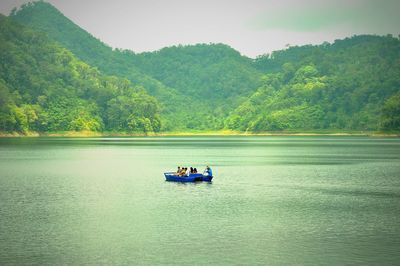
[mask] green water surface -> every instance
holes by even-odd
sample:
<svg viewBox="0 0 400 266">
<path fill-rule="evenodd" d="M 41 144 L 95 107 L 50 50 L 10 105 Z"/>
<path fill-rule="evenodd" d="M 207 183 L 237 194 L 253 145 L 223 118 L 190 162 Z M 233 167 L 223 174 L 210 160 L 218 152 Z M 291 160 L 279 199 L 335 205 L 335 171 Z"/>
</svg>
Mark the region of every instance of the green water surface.
<svg viewBox="0 0 400 266">
<path fill-rule="evenodd" d="M 372 265 L 394 265 L 400 263 L 400 138 L 338 137 L 160 137 L 124 138 L 0 138 L 0 265 L 156 265 L 160 264 L 181 265 L 341 265 L 345 264 Z M 175 170 L 178 165 L 196 167 L 202 171 L 206 165 L 211 165 L 215 177 L 212 183 L 177 183 L 164 181 L 163 172 Z"/>
</svg>

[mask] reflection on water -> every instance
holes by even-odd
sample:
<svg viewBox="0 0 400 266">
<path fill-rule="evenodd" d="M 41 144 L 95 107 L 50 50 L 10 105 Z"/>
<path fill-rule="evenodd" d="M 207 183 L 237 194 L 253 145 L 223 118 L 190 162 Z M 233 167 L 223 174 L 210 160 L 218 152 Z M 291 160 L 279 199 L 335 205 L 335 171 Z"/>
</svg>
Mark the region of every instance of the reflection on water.
<svg viewBox="0 0 400 266">
<path fill-rule="evenodd" d="M 400 140 L 395 138 L 339 137 L 160 137 L 116 138 L 0 138 L 0 264 L 151 264 L 247 264 L 396 264 L 400 259 L 400 226 Z M 175 170 L 178 165 L 202 168 L 211 164 L 215 177 L 212 183 L 201 182 L 186 184 L 164 181 L 163 172 Z"/>
</svg>

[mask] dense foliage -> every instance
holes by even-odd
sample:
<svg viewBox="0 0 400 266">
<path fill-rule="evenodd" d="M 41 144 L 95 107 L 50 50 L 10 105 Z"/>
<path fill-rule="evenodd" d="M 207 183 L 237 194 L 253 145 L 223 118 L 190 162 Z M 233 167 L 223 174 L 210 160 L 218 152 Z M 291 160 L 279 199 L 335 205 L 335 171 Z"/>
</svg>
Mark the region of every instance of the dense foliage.
<svg viewBox="0 0 400 266">
<path fill-rule="evenodd" d="M 0 130 L 25 132 L 32 131 L 51 131 L 82 130 L 99 131 L 106 130 L 113 131 L 144 132 L 159 131 L 160 125 L 157 101 L 142 89 L 134 86 L 127 80 L 110 76 L 104 76 L 97 70 L 79 60 L 68 50 L 51 41 L 44 35 L 17 24 L 6 17 L 0 16 Z"/>
<path fill-rule="evenodd" d="M 351 38 L 317 46 L 294 47 L 258 58 L 255 63 L 260 70 L 268 73 L 263 78 L 263 85 L 245 102 L 235 110 L 227 120 L 227 127 L 235 129 L 255 131 L 278 130 L 340 129 L 355 130 L 398 130 L 399 110 L 400 103 L 398 99 L 400 88 L 400 40 L 391 36 L 382 37 L 374 36 L 357 36 Z"/>
<path fill-rule="evenodd" d="M 254 60 L 241 55 L 229 46 L 221 44 L 202 44 L 164 48 L 158 51 L 138 54 L 127 50 L 112 49 L 76 25 L 48 3 L 40 1 L 23 5 L 20 10 L 12 10 L 11 19 L 26 26 L 21 27 L 3 17 L 1 21 L 0 112 L 1 130 L 13 131 L 103 130 L 137 132 L 233 129 L 242 131 L 321 130 L 371 130 L 400 131 L 400 39 L 390 36 L 358 36 L 316 46 L 310 45 L 290 48 L 261 56 Z"/>
<path fill-rule="evenodd" d="M 224 120 L 232 110 L 260 85 L 259 78 L 261 73 L 254 67 L 251 59 L 241 56 L 238 52 L 227 46 L 221 44 L 169 47 L 153 53 L 136 54 L 130 51 L 117 49 L 113 50 L 76 25 L 48 3 L 42 1 L 24 5 L 17 11 L 13 10 L 11 17 L 18 22 L 35 29 L 47 33 L 49 37 L 63 45 L 84 61 L 97 68 L 104 73 L 122 77 L 142 86 L 160 101 L 163 125 L 163 130 L 209 129 L 221 129 L 224 125 Z"/>
<path fill-rule="evenodd" d="M 199 44 L 191 46 L 176 46 L 162 49 L 156 52 L 137 54 L 134 59 L 137 66 L 144 72 L 160 81 L 167 86 L 176 89 L 180 96 L 177 101 L 189 106 L 193 114 L 189 121 L 196 123 L 194 124 L 187 123 L 187 128 L 215 129 L 219 129 L 223 128 L 225 119 L 230 112 L 243 101 L 244 97 L 250 95 L 260 84 L 260 72 L 254 68 L 251 59 L 241 56 L 238 52 L 226 45 L 220 44 Z"/>
</svg>

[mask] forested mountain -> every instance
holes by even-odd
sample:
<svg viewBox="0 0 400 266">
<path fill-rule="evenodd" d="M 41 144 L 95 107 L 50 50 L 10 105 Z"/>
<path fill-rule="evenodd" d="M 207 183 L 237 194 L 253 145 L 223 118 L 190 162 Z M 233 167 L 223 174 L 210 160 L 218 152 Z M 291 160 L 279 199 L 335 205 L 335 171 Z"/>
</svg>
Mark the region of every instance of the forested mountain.
<svg viewBox="0 0 400 266">
<path fill-rule="evenodd" d="M 37 31 L 46 33 L 48 37 L 57 42 L 77 56 L 78 58 L 92 66 L 96 67 L 102 72 L 106 74 L 129 79 L 133 83 L 146 88 L 147 92 L 151 95 L 157 95 L 158 100 L 165 102 L 177 98 L 177 93 L 172 88 L 168 88 L 162 83 L 143 73 L 136 67 L 132 58 L 133 53 L 128 51 L 118 50 L 114 50 L 75 24 L 52 5 L 42 1 L 27 3 L 21 6 L 21 8 L 12 10 L 10 17 L 14 20 Z M 162 113 L 167 115 L 172 112 L 174 113 L 178 110 L 171 109 L 165 104 L 160 106 Z"/>
<path fill-rule="evenodd" d="M 391 36 L 382 37 L 374 36 L 355 36 L 355 37 L 315 46 L 294 47 L 257 58 L 255 62 L 257 68 L 267 74 L 263 78 L 263 85 L 244 103 L 237 108 L 227 120 L 227 127 L 234 129 L 257 131 L 277 130 L 338 129 L 359 130 L 400 129 L 400 101 L 395 100 L 400 97 L 400 40 Z"/>
<path fill-rule="evenodd" d="M 160 130 L 160 122 L 157 101 L 146 93 L 143 89 L 134 87 L 128 80 L 104 75 L 94 68 L 76 58 L 69 50 L 50 40 L 42 33 L 35 32 L 19 24 L 1 14 L 0 19 L 0 131 L 13 131 L 24 132 L 33 131 L 48 132 L 78 130 L 98 131 L 151 132 Z"/>
<path fill-rule="evenodd" d="M 13 19 L 36 30 L 45 32 L 51 38 L 70 50 L 81 59 L 105 73 L 127 78 L 136 84 L 143 86 L 147 91 L 161 102 L 163 129 L 168 130 L 203 129 L 222 129 L 227 115 L 231 111 L 259 86 L 260 72 L 254 67 L 251 59 L 242 56 L 227 45 L 219 44 L 169 47 L 153 53 L 136 54 L 130 51 L 117 49 L 113 50 L 76 25 L 48 3 L 42 1 L 23 5 L 18 11 L 14 10 L 11 15 Z"/>
<path fill-rule="evenodd" d="M 11 11 L 10 19 L 2 18 L 1 45 L 5 48 L 0 51 L 2 57 L 0 78 L 2 114 L 16 114 L 9 110 L 29 105 L 49 119 L 70 121 L 61 126 L 39 122 L 39 117 L 24 130 L 52 131 L 69 130 L 150 131 L 173 131 L 229 129 L 254 132 L 287 130 L 292 131 L 315 130 L 389 130 L 400 130 L 400 39 L 390 36 L 358 36 L 320 45 L 297 46 L 258 57 L 254 60 L 246 57 L 225 44 L 202 44 L 164 48 L 158 51 L 137 54 L 127 50 L 112 49 L 76 25 L 50 4 L 40 1 L 23 5 L 20 9 Z M 96 117 L 99 126 L 72 127 L 69 122 L 80 116 L 80 105 L 85 107 L 86 117 Z M 42 96 L 54 103 L 51 107 L 70 111 L 56 115 L 47 112 L 51 105 L 42 105 Z M 22 131 L 21 127 L 10 126 L 12 119 L 1 117 L 2 129 Z M 120 118 L 110 120 L 112 107 L 119 110 Z M 68 63 L 50 56 L 67 54 Z M 69 98 L 69 104 L 58 103 L 57 97 Z M 74 65 L 84 65 L 89 74 Z M 53 73 L 57 69 L 65 74 Z M 20 23 L 26 27 L 18 26 L 14 22 Z M 40 44 L 32 40 L 40 40 Z"/>
<path fill-rule="evenodd" d="M 189 46 L 175 46 L 162 49 L 156 52 L 136 54 L 134 58 L 135 64 L 144 72 L 160 81 L 168 87 L 173 88 L 179 93 L 179 97 L 177 101 L 179 107 L 184 106 L 189 107 L 187 128 L 198 129 L 223 129 L 226 116 L 236 107 L 260 85 L 261 72 L 254 68 L 252 60 L 241 55 L 229 46 L 221 44 L 198 44 Z"/>
</svg>

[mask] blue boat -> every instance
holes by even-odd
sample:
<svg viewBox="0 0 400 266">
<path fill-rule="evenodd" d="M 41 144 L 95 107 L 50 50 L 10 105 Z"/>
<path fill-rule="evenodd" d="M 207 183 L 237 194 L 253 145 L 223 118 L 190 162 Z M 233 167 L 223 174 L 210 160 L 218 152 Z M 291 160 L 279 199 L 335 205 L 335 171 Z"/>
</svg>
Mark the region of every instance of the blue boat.
<svg viewBox="0 0 400 266">
<path fill-rule="evenodd" d="M 179 176 L 174 172 L 166 172 L 168 173 L 164 173 L 166 180 L 166 181 L 183 182 L 191 182 L 202 181 L 211 182 L 213 176 L 206 176 L 200 173 L 193 173 L 188 176 Z"/>
</svg>

